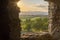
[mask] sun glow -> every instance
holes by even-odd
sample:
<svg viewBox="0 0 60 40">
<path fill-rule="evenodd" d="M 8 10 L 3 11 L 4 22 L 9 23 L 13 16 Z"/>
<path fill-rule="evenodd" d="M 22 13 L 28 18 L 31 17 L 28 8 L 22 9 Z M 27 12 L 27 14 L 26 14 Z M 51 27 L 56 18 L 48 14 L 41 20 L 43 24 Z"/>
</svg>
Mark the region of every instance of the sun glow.
<svg viewBox="0 0 60 40">
<path fill-rule="evenodd" d="M 19 1 L 17 4 L 17 5 L 20 9 L 22 11 L 28 11 L 29 8 L 25 5 L 24 4 L 22 1 Z"/>
<path fill-rule="evenodd" d="M 18 7 L 22 7 L 23 6 L 23 2 L 22 1 L 18 1 L 17 4 Z"/>
<path fill-rule="evenodd" d="M 34 7 L 38 5 L 32 4 L 34 5 L 28 5 L 21 0 L 17 3 L 17 6 L 21 9 L 19 10 L 23 12 L 26 11 L 38 11 L 47 12 L 48 10 L 49 9 L 38 7 Z"/>
</svg>

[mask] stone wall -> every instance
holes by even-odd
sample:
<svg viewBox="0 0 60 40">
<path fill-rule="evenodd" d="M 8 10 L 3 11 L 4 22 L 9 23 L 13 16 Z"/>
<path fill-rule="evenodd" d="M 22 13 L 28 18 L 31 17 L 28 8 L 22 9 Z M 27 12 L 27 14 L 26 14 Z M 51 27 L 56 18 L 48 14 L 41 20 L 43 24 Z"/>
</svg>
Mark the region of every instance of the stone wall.
<svg viewBox="0 0 60 40">
<path fill-rule="evenodd" d="M 16 3 L 20 0 L 0 0 L 0 39 L 3 40 L 20 40 L 20 29 L 21 31 L 20 26 L 19 13 L 20 12 L 19 8 L 18 8 Z"/>
<path fill-rule="evenodd" d="M 8 25 L 9 20 L 6 7 L 7 7 L 8 0 L 7 2 L 7 0 L 3 1 L 5 0 L 0 0 L 0 40 L 4 40 L 4 39 L 8 40 L 9 39 L 9 35 L 10 29 Z"/>
<path fill-rule="evenodd" d="M 59 40 L 60 40 L 60 2 L 59 4 L 60 1 L 58 0 L 53 0 L 55 1 L 49 0 L 49 32 L 53 37 L 54 39 Z"/>
<path fill-rule="evenodd" d="M 54 40 L 52 36 L 48 33 L 43 33 L 45 34 L 41 33 L 43 34 L 32 35 L 28 35 L 30 36 L 26 35 L 22 36 L 21 39 L 22 40 Z"/>
<path fill-rule="evenodd" d="M 18 17 L 19 13 L 18 15 L 19 12 L 19 8 L 18 8 L 16 3 L 20 0 L 0 0 L 0 40 L 20 40 L 20 32 L 21 30 L 19 16 Z M 53 37 L 55 40 L 60 40 L 60 0 L 49 0 L 49 32 Z M 41 38 L 42 37 L 42 39 L 41 40 L 42 40 L 46 37 L 47 38 L 46 36 L 48 35 L 46 35 L 44 36 L 38 37 Z M 47 40 L 49 39 L 45 39 Z M 36 39 L 37 39 L 37 38 L 36 37 Z M 35 39 L 34 38 L 34 40 L 35 40 Z M 40 40 L 40 39 L 39 39 L 39 40 Z"/>
</svg>

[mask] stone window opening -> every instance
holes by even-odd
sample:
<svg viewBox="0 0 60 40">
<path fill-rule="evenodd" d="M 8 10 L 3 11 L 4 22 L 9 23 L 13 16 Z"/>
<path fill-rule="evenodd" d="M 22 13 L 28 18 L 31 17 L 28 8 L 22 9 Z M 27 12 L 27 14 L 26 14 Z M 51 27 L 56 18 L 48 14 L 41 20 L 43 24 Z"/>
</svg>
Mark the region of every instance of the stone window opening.
<svg viewBox="0 0 60 40">
<path fill-rule="evenodd" d="M 19 17 L 18 17 L 18 14 L 17 14 L 17 17 L 16 14 L 13 15 L 13 12 L 15 13 L 18 13 L 19 11 L 16 12 L 16 10 L 20 10 L 18 9 L 17 5 L 15 5 L 15 2 L 18 2 L 19 0 L 0 0 L 0 4 L 1 6 L 0 6 L 0 22 L 1 24 L 0 24 L 0 40 L 5 40 L 6 39 L 6 40 L 20 40 L 21 38 L 20 37 L 21 28 L 20 27 Z M 60 40 L 60 0 L 45 0 L 48 1 L 49 4 L 49 16 L 50 18 L 49 18 L 49 28 L 48 29 L 49 29 L 49 38 L 47 34 L 41 36 L 41 37 L 38 37 L 43 39 L 34 38 L 34 39 L 31 38 L 31 40 L 35 40 L 38 39 L 38 40 L 45 40 L 46 39 L 46 40 Z M 14 2 L 11 5 L 13 4 L 13 5 L 15 5 L 15 6 L 10 6 L 9 4 L 10 4 L 10 2 Z M 10 18 L 10 17 L 13 17 L 13 18 Z M 17 18 L 15 19 L 15 17 Z M 51 35 L 52 37 L 50 37 Z M 12 14 L 9 13 L 12 13 Z M 13 16 L 10 15 L 13 15 Z M 50 38 L 53 38 L 53 39 Z M 50 35 L 50 34 L 52 34 Z M 27 38 L 26 39 L 27 40 Z M 9 7 L 8 7 L 9 6 Z M 9 9 L 8 9 L 9 8 Z M 13 10 L 13 11 L 12 10 Z M 15 10 L 15 11 L 14 11 Z M 18 24 L 18 25 L 17 25 Z M 29 39 L 28 39 L 29 40 Z"/>
<path fill-rule="evenodd" d="M 22 0 L 21 0 L 17 3 L 18 7 L 20 7 L 20 10 L 21 12 L 19 13 L 19 18 L 22 22 L 24 19 L 21 18 L 24 18 L 24 16 L 27 17 L 27 18 L 25 18 L 26 22 L 28 22 L 28 24 L 29 24 L 29 22 L 31 19 L 28 18 L 27 16 L 29 16 L 31 17 L 35 15 L 31 15 L 31 14 L 24 14 L 24 11 L 25 13 L 28 13 L 28 12 L 25 12 L 25 11 L 30 11 L 25 9 L 29 9 L 25 4 L 23 4 L 24 2 L 22 2 Z M 37 8 L 35 10 L 33 9 L 35 11 L 35 10 L 38 9 L 37 13 L 38 13 L 38 11 L 40 12 L 41 10 L 44 12 L 47 11 L 46 14 L 43 13 L 43 16 L 40 15 L 42 19 L 45 17 L 48 19 L 48 3 L 45 1 L 46 4 L 44 4 L 44 2 L 43 2 L 43 5 L 42 4 L 37 4 L 38 5 L 34 4 L 34 2 L 32 2 L 34 4 L 33 6 L 35 6 L 36 5 L 36 7 L 41 7 L 42 9 L 39 9 Z M 30 32 L 29 33 L 28 32 L 26 33 L 24 29 L 21 30 L 21 35 L 23 35 L 24 36 L 26 34 L 26 36 L 28 37 L 28 35 L 31 35 L 32 36 L 32 34 L 36 33 L 39 34 L 39 31 L 38 32 L 31 32 L 31 30 L 29 30 L 30 28 L 28 29 Z M 44 32 L 48 33 L 48 27 L 47 27 L 47 31 L 46 30 Z M 27 7 L 27 8 L 24 9 L 23 7 Z M 39 17 L 39 15 L 35 17 Z M 25 23 L 25 22 L 23 23 L 24 24 L 24 23 L 27 24 L 27 23 Z M 24 30 L 23 32 L 22 30 Z M 35 24 L 38 25 L 38 24 Z M 31 25 L 28 25 L 31 26 Z M 39 1 L 37 0 L 37 1 Z M 19 4 L 19 3 L 21 3 Z M 32 5 L 30 4 L 30 5 Z M 44 8 L 46 8 L 44 9 Z M 31 11 L 31 9 L 30 10 Z M 25 34 L 24 33 L 25 32 Z M 36 1 L 36 0 L 35 0 Z M 29 1 L 28 1 L 29 2 Z M 19 5 L 20 5 L 20 6 Z M 42 10 L 43 9 L 43 10 Z M 46 9 L 46 10 L 45 9 Z M 37 14 L 36 15 L 37 15 Z M 27 19 L 27 20 L 26 19 Z M 21 25 L 22 26 L 22 25 Z M 23 25 L 24 26 L 24 25 Z M 25 25 L 26 26 L 26 25 Z M 21 27 L 22 28 L 22 27 Z M 38 29 L 37 29 L 38 30 Z M 41 32 L 41 31 L 40 31 Z M 30 34 L 29 34 L 30 33 Z"/>
</svg>

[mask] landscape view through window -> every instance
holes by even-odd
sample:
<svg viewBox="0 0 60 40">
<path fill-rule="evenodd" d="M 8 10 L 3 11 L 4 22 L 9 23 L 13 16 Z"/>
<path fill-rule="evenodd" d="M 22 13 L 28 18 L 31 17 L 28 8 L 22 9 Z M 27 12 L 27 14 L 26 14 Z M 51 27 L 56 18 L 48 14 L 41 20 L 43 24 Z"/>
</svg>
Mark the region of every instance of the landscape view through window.
<svg viewBox="0 0 60 40">
<path fill-rule="evenodd" d="M 43 0 L 20 0 L 17 4 L 19 8 L 20 6 L 20 11 L 22 12 L 19 13 L 19 17 L 21 21 L 21 25 L 22 29 L 21 34 L 30 34 L 30 35 L 34 33 L 49 32 L 48 31 L 48 2 L 47 2 Z"/>
</svg>

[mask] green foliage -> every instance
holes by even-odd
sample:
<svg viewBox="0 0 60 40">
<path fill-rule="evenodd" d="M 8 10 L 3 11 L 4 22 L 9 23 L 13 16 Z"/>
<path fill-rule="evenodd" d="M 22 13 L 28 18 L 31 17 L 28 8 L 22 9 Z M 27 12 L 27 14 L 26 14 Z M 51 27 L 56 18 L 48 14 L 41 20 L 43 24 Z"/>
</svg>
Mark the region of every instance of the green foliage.
<svg viewBox="0 0 60 40">
<path fill-rule="evenodd" d="M 35 17 L 37 18 L 32 18 L 32 25 L 31 25 L 34 30 L 39 31 L 41 30 L 42 25 L 42 21 L 40 17 Z"/>
<path fill-rule="evenodd" d="M 40 18 L 42 17 L 36 17 L 32 18 L 24 18 L 26 19 L 22 18 L 24 19 L 21 18 L 21 23 L 22 31 L 34 32 L 35 30 L 35 32 L 38 31 L 36 32 L 43 31 L 44 31 L 48 29 L 48 18 L 46 17 Z"/>
</svg>

